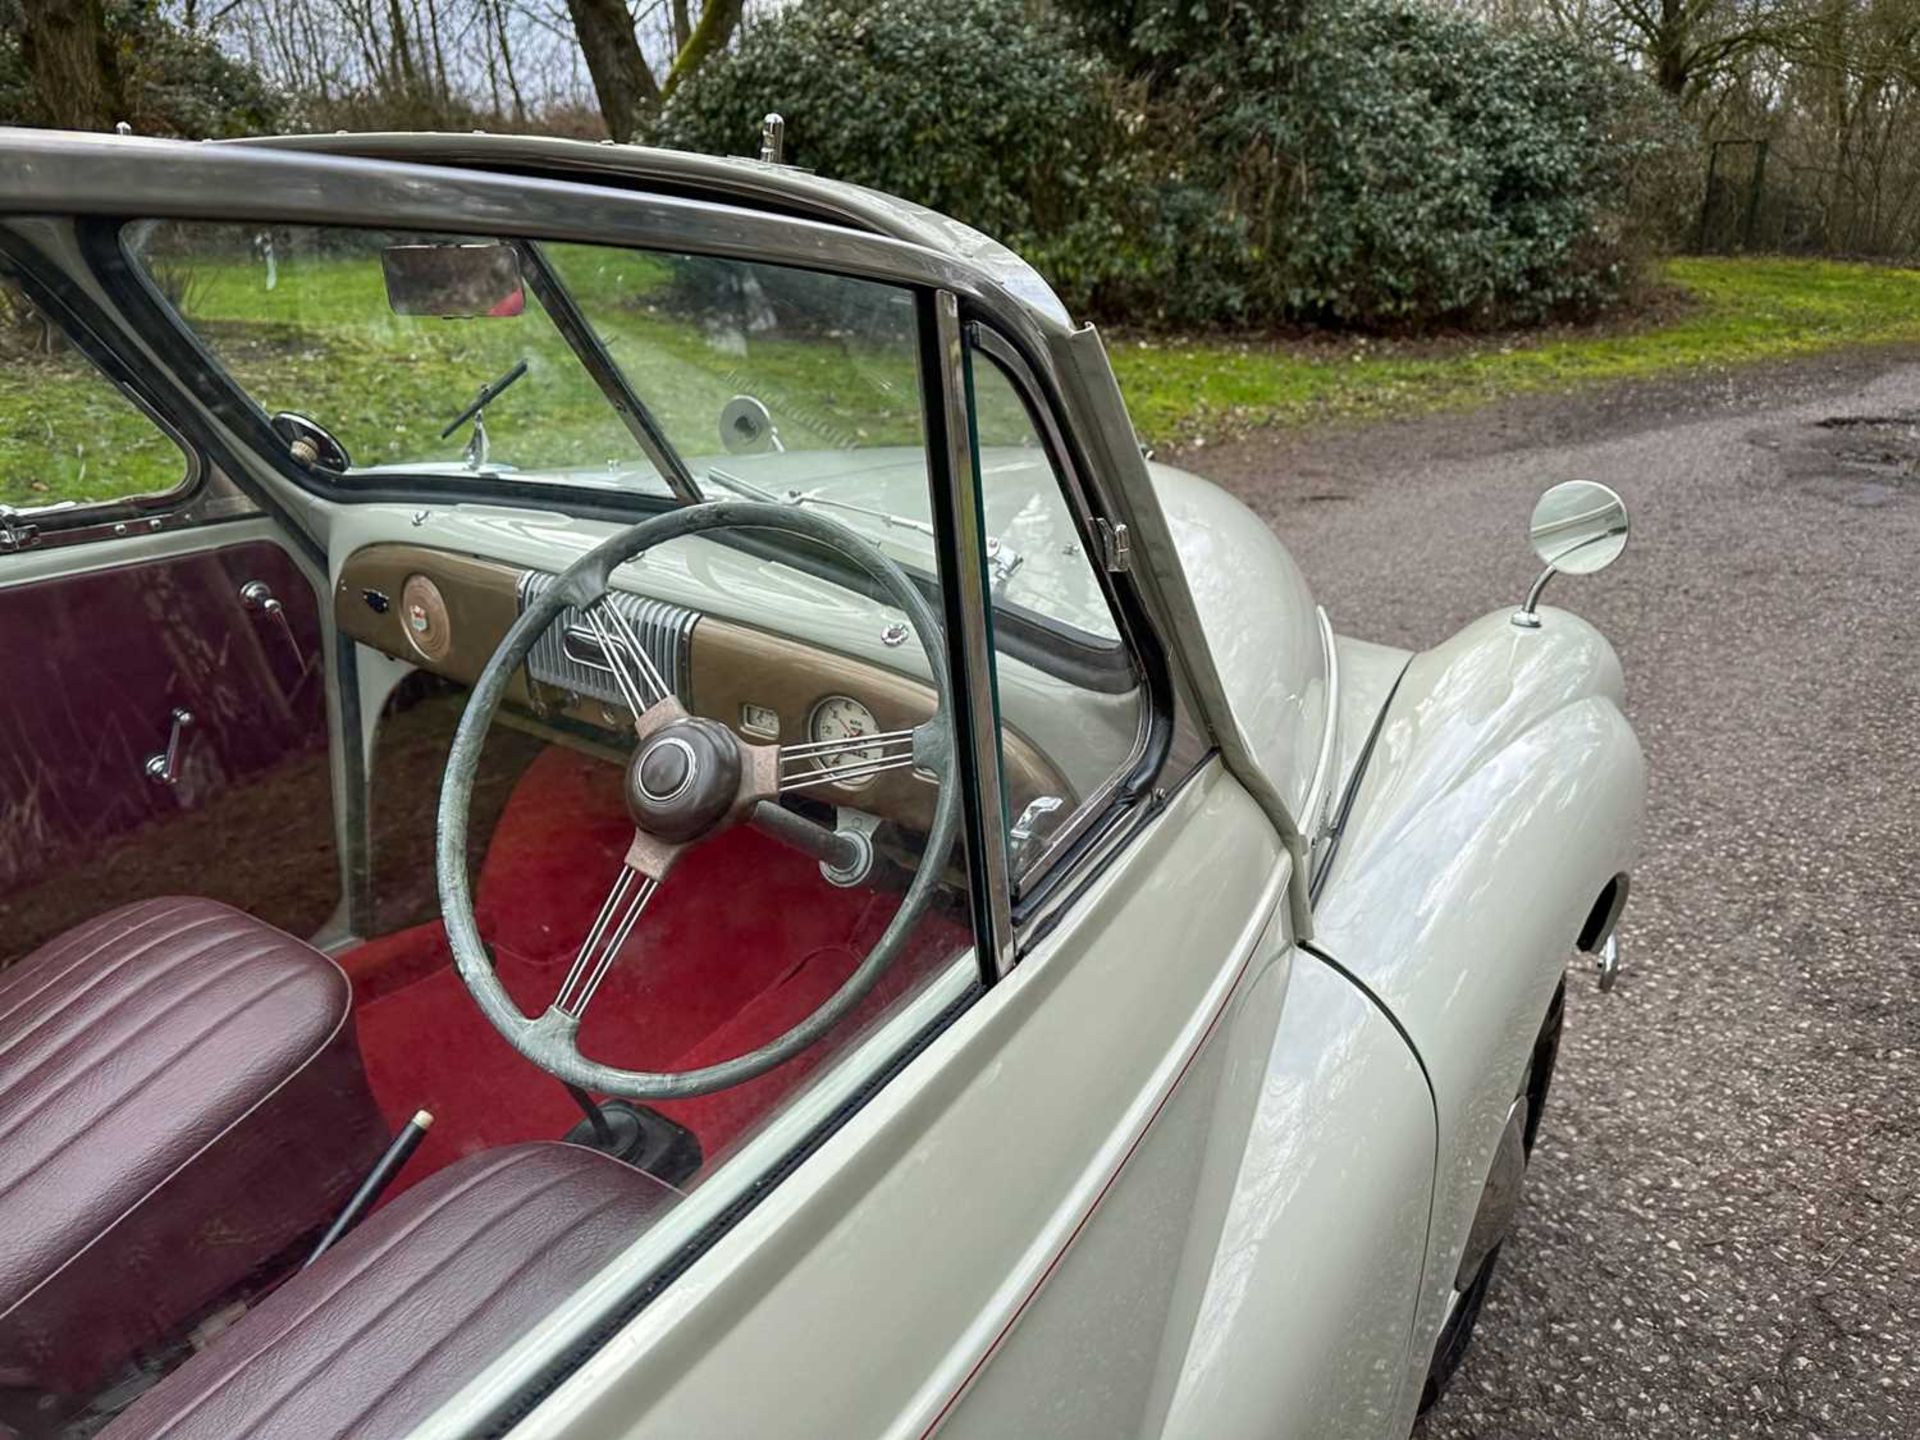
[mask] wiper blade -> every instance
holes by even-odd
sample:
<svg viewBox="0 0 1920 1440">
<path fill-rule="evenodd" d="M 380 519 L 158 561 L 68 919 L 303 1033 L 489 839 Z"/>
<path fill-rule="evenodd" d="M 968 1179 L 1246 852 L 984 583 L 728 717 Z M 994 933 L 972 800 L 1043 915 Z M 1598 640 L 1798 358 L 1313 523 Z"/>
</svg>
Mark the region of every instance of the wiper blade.
<svg viewBox="0 0 1920 1440">
<path fill-rule="evenodd" d="M 901 528 L 932 537 L 936 533 L 930 523 L 855 503 L 825 496 L 819 489 L 807 491 L 792 489 L 780 494 L 710 466 L 706 469 L 706 478 L 739 494 L 764 502 L 789 505 L 798 508 L 810 505 L 833 509 L 877 519 L 887 528 Z"/>
<path fill-rule="evenodd" d="M 495 380 L 481 387 L 474 400 L 440 432 L 440 440 L 447 440 L 465 423 L 479 414 L 496 398 L 525 375 L 529 367 L 524 358 Z"/>
</svg>

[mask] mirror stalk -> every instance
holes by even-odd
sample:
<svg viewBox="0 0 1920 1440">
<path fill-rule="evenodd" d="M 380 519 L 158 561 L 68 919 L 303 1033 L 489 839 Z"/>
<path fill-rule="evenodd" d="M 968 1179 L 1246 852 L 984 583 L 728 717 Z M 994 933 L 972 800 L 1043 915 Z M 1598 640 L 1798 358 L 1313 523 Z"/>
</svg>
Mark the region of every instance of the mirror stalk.
<svg viewBox="0 0 1920 1440">
<path fill-rule="evenodd" d="M 1549 564 L 1543 570 L 1530 589 L 1522 606 L 1511 615 L 1510 622 L 1517 627 L 1529 629 L 1540 629 L 1542 621 L 1536 612 L 1543 591 L 1551 578 L 1559 572 L 1556 566 Z"/>
</svg>

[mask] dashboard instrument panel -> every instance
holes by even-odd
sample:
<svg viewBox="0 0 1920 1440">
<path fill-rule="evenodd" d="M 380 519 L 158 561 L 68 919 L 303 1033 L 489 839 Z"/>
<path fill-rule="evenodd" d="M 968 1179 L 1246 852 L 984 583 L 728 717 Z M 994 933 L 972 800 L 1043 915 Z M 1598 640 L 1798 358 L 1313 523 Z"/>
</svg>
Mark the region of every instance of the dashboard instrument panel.
<svg viewBox="0 0 1920 1440">
<path fill-rule="evenodd" d="M 926 681 L 786 635 L 625 592 L 615 597 L 652 659 L 690 711 L 722 721 L 751 743 L 794 743 L 911 728 L 932 715 L 934 694 Z M 531 593 L 552 576 L 504 563 L 410 544 L 373 544 L 355 552 L 343 563 L 333 598 L 339 630 L 368 647 L 465 684 L 473 684 Z M 629 725 L 593 637 L 568 614 L 553 625 L 508 691 L 506 704 L 539 720 L 586 727 L 602 745 L 625 746 Z M 811 798 L 864 811 L 919 830 L 930 823 L 936 789 L 929 778 L 909 769 L 860 774 L 857 750 L 836 763 L 851 772 L 844 780 L 826 780 L 803 791 Z M 1013 729 L 1003 727 L 1003 760 L 1012 814 L 1043 796 L 1059 797 L 1070 810 L 1074 799 L 1058 769 Z"/>
</svg>

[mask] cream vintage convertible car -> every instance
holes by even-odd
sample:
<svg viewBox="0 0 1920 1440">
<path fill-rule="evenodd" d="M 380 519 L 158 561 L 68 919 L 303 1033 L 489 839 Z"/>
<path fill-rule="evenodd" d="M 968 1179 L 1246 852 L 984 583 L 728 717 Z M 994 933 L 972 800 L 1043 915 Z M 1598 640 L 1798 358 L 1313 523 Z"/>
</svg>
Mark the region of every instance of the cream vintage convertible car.
<svg viewBox="0 0 1920 1440">
<path fill-rule="evenodd" d="M 1338 634 L 1278 539 L 1222 490 L 1142 458 L 1099 339 L 1001 246 L 924 210 L 774 164 L 518 137 L 345 135 L 217 145 L 0 131 L 0 634 L 5 637 L 0 786 L 0 1433 L 132 1437 L 1401 1436 L 1457 1366 L 1512 1219 L 1555 1059 L 1567 957 L 1591 951 L 1609 976 L 1645 784 L 1613 651 L 1590 626 L 1530 594 L 1417 655 Z M 1618 498 L 1577 481 L 1548 491 L 1533 525 L 1547 575 L 1600 568 L 1626 540 Z"/>
</svg>

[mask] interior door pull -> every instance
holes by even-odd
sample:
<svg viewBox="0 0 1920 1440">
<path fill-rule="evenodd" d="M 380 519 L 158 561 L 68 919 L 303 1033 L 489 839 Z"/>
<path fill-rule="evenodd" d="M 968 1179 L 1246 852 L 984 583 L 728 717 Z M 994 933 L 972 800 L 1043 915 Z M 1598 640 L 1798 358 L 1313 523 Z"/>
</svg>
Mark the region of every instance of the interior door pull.
<svg viewBox="0 0 1920 1440">
<path fill-rule="evenodd" d="M 144 763 L 144 771 L 147 777 L 156 783 L 170 787 L 175 785 L 179 777 L 179 756 L 184 730 L 193 723 L 193 715 L 186 708 L 175 707 L 171 713 L 172 725 L 165 750 L 149 756 Z"/>
<path fill-rule="evenodd" d="M 249 611 L 266 616 L 276 622 L 304 676 L 307 667 L 307 660 L 292 629 L 291 622 L 283 605 L 273 594 L 267 583 L 256 579 L 248 581 L 240 588 L 240 597 Z"/>
</svg>

